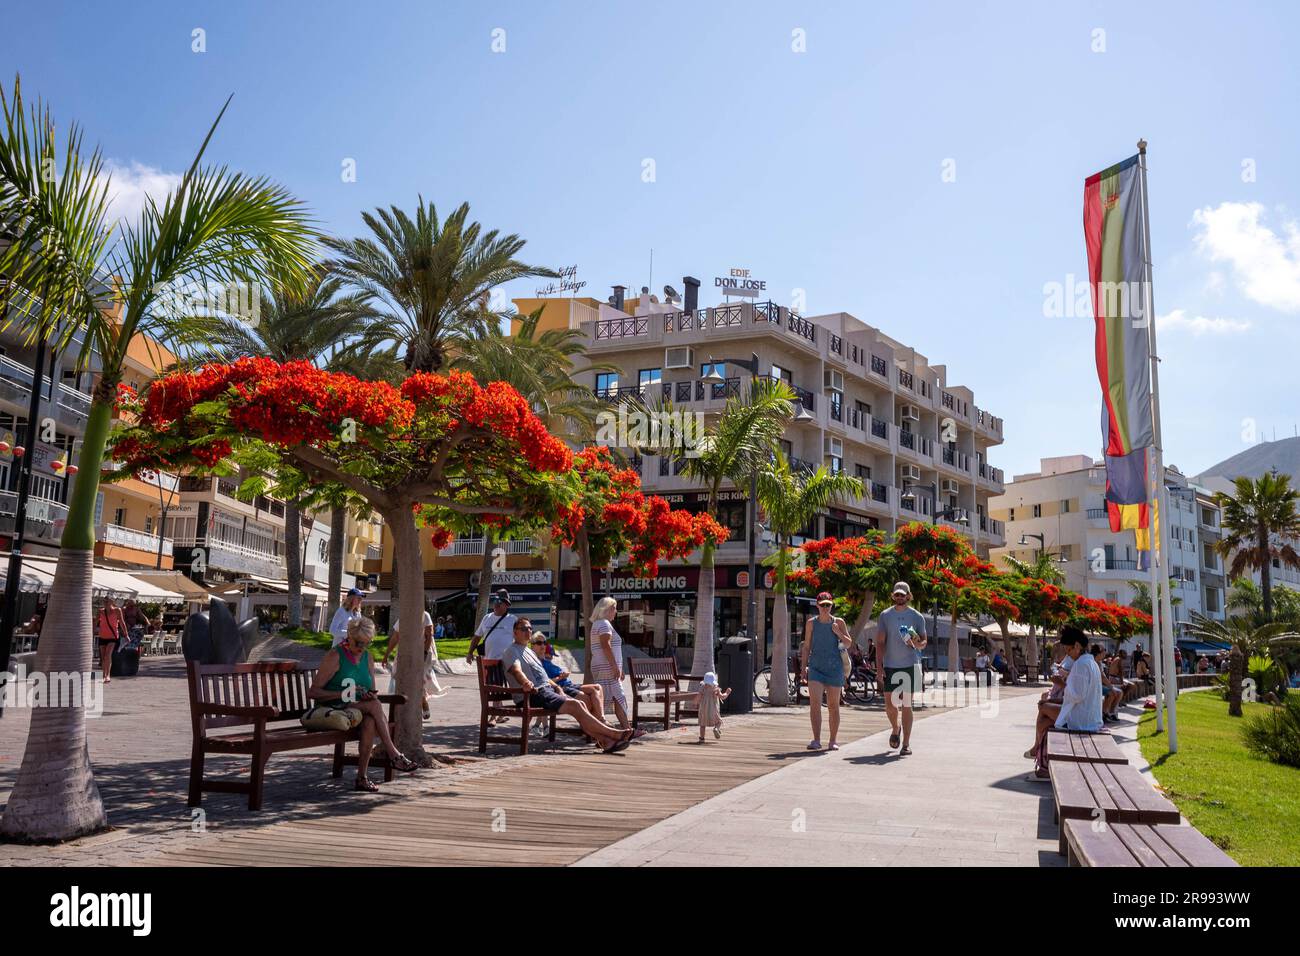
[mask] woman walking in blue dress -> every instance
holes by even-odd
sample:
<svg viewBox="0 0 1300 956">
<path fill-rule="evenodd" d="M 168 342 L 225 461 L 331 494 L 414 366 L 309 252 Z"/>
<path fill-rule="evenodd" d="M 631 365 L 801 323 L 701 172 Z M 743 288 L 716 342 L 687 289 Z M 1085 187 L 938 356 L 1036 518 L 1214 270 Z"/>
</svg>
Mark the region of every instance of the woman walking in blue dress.
<svg viewBox="0 0 1300 956">
<path fill-rule="evenodd" d="M 838 750 L 839 704 L 846 677 L 843 661 L 843 653 L 853 643 L 844 620 L 832 614 L 833 596 L 823 591 L 817 597 L 818 617 L 807 621 L 801 651 L 801 672 L 809 687 L 810 716 L 813 738 L 806 749 L 821 750 L 821 701 L 824 693 L 829 713 L 829 750 Z"/>
</svg>

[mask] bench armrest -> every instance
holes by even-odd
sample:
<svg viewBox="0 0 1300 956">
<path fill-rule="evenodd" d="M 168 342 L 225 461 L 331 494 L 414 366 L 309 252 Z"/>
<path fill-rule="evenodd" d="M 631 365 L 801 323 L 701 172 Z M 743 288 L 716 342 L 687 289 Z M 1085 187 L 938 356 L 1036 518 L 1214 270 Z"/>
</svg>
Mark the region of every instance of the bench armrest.
<svg viewBox="0 0 1300 956">
<path fill-rule="evenodd" d="M 198 708 L 206 716 L 224 716 L 247 717 L 251 719 L 272 719 L 280 713 L 276 708 L 268 706 L 240 706 L 215 703 L 201 703 Z"/>
</svg>

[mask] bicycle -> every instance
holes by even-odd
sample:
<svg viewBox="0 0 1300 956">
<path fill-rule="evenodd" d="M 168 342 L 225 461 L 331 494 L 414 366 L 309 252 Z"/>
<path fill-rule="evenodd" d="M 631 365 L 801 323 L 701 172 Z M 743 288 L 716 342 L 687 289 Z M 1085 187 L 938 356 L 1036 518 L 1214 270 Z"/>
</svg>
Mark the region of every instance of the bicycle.
<svg viewBox="0 0 1300 956">
<path fill-rule="evenodd" d="M 759 671 L 754 680 L 754 698 L 764 705 L 770 704 L 770 692 L 772 681 L 772 669 L 769 664 Z M 797 704 L 799 690 L 798 683 L 793 674 L 788 674 L 789 701 Z"/>
<path fill-rule="evenodd" d="M 868 703 L 876 697 L 878 692 L 877 674 L 860 652 L 855 650 L 850 652 L 851 668 L 845 679 L 844 693 L 845 700 L 857 703 Z"/>
</svg>

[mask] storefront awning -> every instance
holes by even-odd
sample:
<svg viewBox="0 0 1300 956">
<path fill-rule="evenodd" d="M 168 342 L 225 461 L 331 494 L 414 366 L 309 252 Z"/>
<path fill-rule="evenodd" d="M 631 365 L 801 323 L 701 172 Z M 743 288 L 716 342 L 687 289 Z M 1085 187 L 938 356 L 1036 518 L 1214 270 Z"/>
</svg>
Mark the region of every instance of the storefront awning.
<svg viewBox="0 0 1300 956">
<path fill-rule="evenodd" d="M 21 571 L 19 588 L 20 592 L 29 593 L 49 593 L 53 580 L 52 570 L 48 571 L 25 558 Z M 7 585 L 7 561 L 0 569 L 0 587 Z"/>
<path fill-rule="evenodd" d="M 130 572 L 132 577 L 173 593 L 173 600 L 177 597 L 191 601 L 206 602 L 210 596 L 209 591 L 180 571 L 146 571 Z"/>
</svg>

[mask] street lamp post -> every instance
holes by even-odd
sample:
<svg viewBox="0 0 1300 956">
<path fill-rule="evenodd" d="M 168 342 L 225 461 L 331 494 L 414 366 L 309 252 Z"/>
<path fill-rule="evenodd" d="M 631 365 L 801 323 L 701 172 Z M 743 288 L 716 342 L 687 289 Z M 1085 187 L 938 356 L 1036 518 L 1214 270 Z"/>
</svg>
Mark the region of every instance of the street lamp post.
<svg viewBox="0 0 1300 956">
<path fill-rule="evenodd" d="M 3 604 L 0 608 L 0 675 L 8 672 L 12 637 L 16 620 L 25 533 L 25 524 L 41 399 L 40 391 L 43 383 L 42 366 L 45 362 L 46 338 L 43 334 L 37 341 L 26 429 L 24 438 L 25 454 L 20 458 L 15 454 L 18 470 L 18 480 L 14 523 Z M 3 708 L 3 694 L 0 694 L 0 708 Z M 53 378 L 51 374 L 51 390 L 53 390 Z"/>
<path fill-rule="evenodd" d="M 930 484 L 932 505 L 931 514 L 931 525 L 936 526 L 939 520 L 948 520 L 960 524 L 967 524 L 969 520 L 964 509 L 953 507 L 940 510 L 939 505 L 939 488 L 937 480 Z M 948 668 L 952 676 L 951 680 L 955 683 L 956 677 L 956 669 L 960 662 L 956 660 L 957 650 L 957 638 L 955 625 L 950 635 Z M 932 606 L 932 628 L 937 640 L 938 601 L 936 597 Z M 916 496 L 910 489 L 902 495 L 904 500 L 915 500 Z"/>
</svg>

